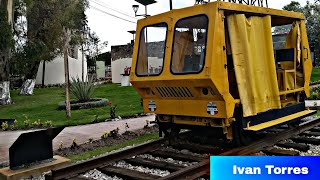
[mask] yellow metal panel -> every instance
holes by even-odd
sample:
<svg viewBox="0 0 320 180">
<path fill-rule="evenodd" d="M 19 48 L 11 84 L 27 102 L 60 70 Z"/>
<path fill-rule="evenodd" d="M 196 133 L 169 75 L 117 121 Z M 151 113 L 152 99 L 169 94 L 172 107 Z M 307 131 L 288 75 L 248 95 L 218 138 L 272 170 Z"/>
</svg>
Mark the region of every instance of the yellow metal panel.
<svg viewBox="0 0 320 180">
<path fill-rule="evenodd" d="M 305 92 L 308 98 L 310 95 L 310 87 L 309 87 L 312 70 L 312 63 L 311 56 L 311 52 L 309 48 L 309 44 L 307 34 L 305 23 L 305 21 L 301 21 L 300 26 L 301 24 L 301 40 L 302 46 L 301 44 L 302 57 L 301 62 L 302 60 L 304 75 L 304 84 Z"/>
<path fill-rule="evenodd" d="M 276 125 L 288 122 L 297 118 L 299 118 L 305 116 L 310 115 L 316 112 L 317 111 L 311 110 L 307 110 L 303 111 L 287 116 L 271 121 L 264 123 L 262 123 L 258 125 L 245 128 L 245 130 L 254 131 L 259 131 Z"/>
<path fill-rule="evenodd" d="M 244 14 L 228 15 L 228 20 L 229 32 L 231 43 L 234 64 L 241 102 L 243 105 L 243 116 L 245 117 L 257 115 L 257 113 L 264 112 L 268 110 L 281 108 L 278 85 L 277 81 L 275 64 L 272 41 L 271 26 L 271 20 L 270 16 L 261 17 L 253 16 L 247 19 Z"/>
<path fill-rule="evenodd" d="M 269 8 L 265 8 L 261 7 L 244 5 L 233 3 L 223 2 L 219 2 L 219 9 L 234 11 L 238 12 L 239 13 L 247 13 L 260 14 L 277 16 L 282 17 L 287 17 L 299 19 L 304 19 L 304 15 L 301 13 L 294 12 L 281 10 L 273 9 Z"/>
<path fill-rule="evenodd" d="M 170 115 L 192 116 L 204 117 L 215 118 L 226 118 L 225 102 L 221 101 L 214 101 L 214 102 L 217 106 L 218 110 L 217 114 L 213 116 L 207 113 L 207 104 L 213 101 L 203 100 L 185 100 L 181 99 L 181 100 L 159 99 L 157 100 L 151 99 L 145 99 L 143 100 L 144 108 L 144 112 L 149 113 L 163 114 Z M 148 109 L 148 104 L 151 100 L 155 102 L 156 104 L 156 111 L 152 112 Z"/>
</svg>

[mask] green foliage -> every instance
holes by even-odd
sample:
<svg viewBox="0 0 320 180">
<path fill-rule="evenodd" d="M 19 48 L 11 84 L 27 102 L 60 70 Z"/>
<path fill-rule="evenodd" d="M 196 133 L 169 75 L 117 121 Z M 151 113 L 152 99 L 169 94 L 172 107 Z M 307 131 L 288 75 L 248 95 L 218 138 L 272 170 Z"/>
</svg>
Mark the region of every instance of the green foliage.
<svg viewBox="0 0 320 180">
<path fill-rule="evenodd" d="M 320 13 L 320 4 L 318 3 L 313 3 L 308 0 L 305 6 L 301 6 L 299 2 L 295 1 L 293 1 L 289 4 L 283 7 L 284 10 L 299 12 L 304 14 L 305 15 L 305 19 L 308 37 L 310 46 L 315 48 L 315 57 L 317 60 L 320 59 L 320 45 L 319 47 L 320 41 L 320 23 L 319 19 Z M 290 29 L 291 28 L 287 29 L 290 30 Z"/>
<path fill-rule="evenodd" d="M 33 127 L 40 128 L 44 125 L 42 124 L 40 119 L 39 119 L 37 120 L 32 123 Z"/>
<path fill-rule="evenodd" d="M 117 112 L 116 114 L 117 109 L 117 105 L 113 105 L 113 103 L 111 102 L 107 103 L 110 105 L 110 117 L 111 119 L 115 119 L 117 116 Z"/>
<path fill-rule="evenodd" d="M 109 136 L 110 132 L 109 131 L 105 131 L 101 136 L 101 139 L 105 139 Z"/>
<path fill-rule="evenodd" d="M 319 82 L 320 84 L 320 68 L 313 68 L 312 74 L 311 77 L 311 81 L 314 82 Z"/>
<path fill-rule="evenodd" d="M 77 148 L 79 145 L 77 143 L 75 138 L 74 138 L 70 147 L 72 149 Z"/>
<path fill-rule="evenodd" d="M 309 98 L 307 99 L 312 100 L 320 100 L 320 87 L 315 87 L 310 90 L 311 92 L 311 94 Z"/>
<path fill-rule="evenodd" d="M 76 78 L 72 78 L 70 89 L 71 94 L 79 101 L 77 102 L 86 102 L 90 101 L 91 97 L 94 92 L 95 88 L 92 78 L 87 81 L 88 82 L 84 82 L 78 77 Z"/>
<path fill-rule="evenodd" d="M 52 126 L 52 121 L 47 121 L 46 120 L 45 125 L 47 128 L 51 128 Z"/>
<path fill-rule="evenodd" d="M 14 41 L 13 43 L 13 39 L 12 30 L 10 24 L 8 23 L 8 19 L 7 10 L 4 8 L 0 7 L 0 42 L 0 52 L 9 48 L 13 47 Z"/>
<path fill-rule="evenodd" d="M 24 121 L 28 119 L 31 123 L 38 119 L 44 120 L 51 120 L 53 124 L 53 127 L 62 126 L 71 126 L 92 123 L 95 115 L 98 115 L 97 121 L 100 122 L 110 119 L 110 106 L 88 109 L 75 110 L 71 119 L 69 121 L 65 116 L 65 112 L 63 111 L 57 110 L 57 104 L 64 100 L 64 88 L 47 88 L 45 89 L 35 89 L 34 96 L 27 97 L 23 96 L 19 96 L 17 90 L 11 91 L 12 97 L 15 101 L 15 103 L 9 106 L 4 106 L 0 108 L 1 118 L 14 119 L 18 119 L 18 128 L 25 128 Z M 142 113 L 143 111 L 140 102 L 140 97 L 133 87 L 121 87 L 116 84 L 106 84 L 97 86 L 93 95 L 93 97 L 99 97 L 107 99 L 112 99 L 112 102 L 118 106 L 117 115 L 123 117 L 127 117 Z"/>
<path fill-rule="evenodd" d="M 26 119 L 24 122 L 24 128 L 28 129 L 29 128 L 31 127 L 31 124 L 29 119 Z"/>
<path fill-rule="evenodd" d="M 91 158 L 98 155 L 103 154 L 107 152 L 111 152 L 111 151 L 123 148 L 129 146 L 140 144 L 145 142 L 147 141 L 160 139 L 158 133 L 151 133 L 153 134 L 148 134 L 135 138 L 116 145 L 103 147 L 97 148 L 96 149 L 92 151 L 88 151 L 75 155 L 69 156 L 68 158 L 70 159 L 74 162 Z"/>
<path fill-rule="evenodd" d="M 1 126 L 1 127 L 3 131 L 7 131 L 9 127 L 8 122 L 3 122 Z"/>
<path fill-rule="evenodd" d="M 113 137 L 114 138 L 119 136 L 119 130 L 120 130 L 117 126 L 117 128 L 111 131 L 110 132 L 108 135 L 108 137 Z"/>
<path fill-rule="evenodd" d="M 17 47 L 13 57 L 14 62 L 11 67 L 15 74 L 19 74 L 24 76 L 29 79 L 34 79 L 36 75 L 40 61 L 51 61 L 58 55 L 62 54 L 65 43 L 64 33 L 64 29 L 70 30 L 71 34 L 71 46 L 83 44 L 84 40 L 82 34 L 83 27 L 87 26 L 87 18 L 85 12 L 88 7 L 88 0 L 71 0 L 67 1 L 61 0 L 15 0 L 15 8 L 16 36 L 17 42 L 24 42 L 17 45 Z M 23 17 L 27 17 L 27 21 L 19 21 Z M 23 27 L 28 27 L 27 29 Z"/>
<path fill-rule="evenodd" d="M 302 8 L 299 2 L 295 1 L 291 1 L 291 3 L 283 7 L 283 10 L 298 12 L 302 12 Z"/>
</svg>

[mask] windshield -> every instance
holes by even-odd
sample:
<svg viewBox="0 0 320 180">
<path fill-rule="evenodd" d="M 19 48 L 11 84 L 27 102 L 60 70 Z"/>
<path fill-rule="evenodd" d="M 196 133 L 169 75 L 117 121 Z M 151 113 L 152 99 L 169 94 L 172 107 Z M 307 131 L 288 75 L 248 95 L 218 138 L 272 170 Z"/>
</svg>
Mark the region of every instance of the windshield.
<svg viewBox="0 0 320 180">
<path fill-rule="evenodd" d="M 136 73 L 139 76 L 143 76 L 158 75 L 162 72 L 165 50 L 165 43 L 167 31 L 167 24 L 165 23 L 161 23 L 159 24 L 148 26 L 143 28 L 140 34 L 139 51 L 138 53 Z"/>
<path fill-rule="evenodd" d="M 200 15 L 198 16 L 190 17 L 179 20 L 176 24 L 175 28 L 173 48 L 172 58 L 171 65 L 171 72 L 175 74 L 198 73 L 203 69 L 205 56 L 207 33 L 208 19 L 206 15 Z"/>
</svg>

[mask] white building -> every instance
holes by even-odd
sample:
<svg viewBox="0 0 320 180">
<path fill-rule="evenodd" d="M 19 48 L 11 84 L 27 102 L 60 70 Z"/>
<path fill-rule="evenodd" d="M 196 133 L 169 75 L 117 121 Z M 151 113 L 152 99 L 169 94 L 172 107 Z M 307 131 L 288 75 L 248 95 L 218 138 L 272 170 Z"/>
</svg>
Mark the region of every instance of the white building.
<svg viewBox="0 0 320 180">
<path fill-rule="evenodd" d="M 44 83 L 45 85 L 52 84 L 61 84 L 65 83 L 64 66 L 64 60 L 63 55 L 57 57 L 53 60 L 49 62 L 46 62 L 45 67 L 45 74 Z M 79 48 L 75 48 L 75 50 L 71 52 L 71 57 L 69 57 L 69 67 L 70 79 L 73 77 L 77 77 L 82 78 L 82 52 L 77 49 Z M 39 66 L 39 67 L 36 79 L 36 84 L 42 84 L 43 68 L 43 62 L 41 62 Z M 84 64 L 83 63 L 84 69 L 84 76 L 86 79 L 87 75 L 87 62 L 85 57 Z"/>
</svg>

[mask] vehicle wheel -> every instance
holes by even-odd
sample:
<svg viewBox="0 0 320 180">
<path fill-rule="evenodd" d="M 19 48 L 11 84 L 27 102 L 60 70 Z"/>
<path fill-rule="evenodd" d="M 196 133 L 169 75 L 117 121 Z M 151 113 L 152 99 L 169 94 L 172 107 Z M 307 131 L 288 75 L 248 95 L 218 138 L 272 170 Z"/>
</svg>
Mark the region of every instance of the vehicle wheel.
<svg viewBox="0 0 320 180">
<path fill-rule="evenodd" d="M 175 141 L 176 143 L 180 132 L 180 128 L 174 127 L 172 127 L 171 129 L 170 127 L 170 131 L 167 137 L 169 138 L 169 144 L 171 145 L 175 143 Z"/>
<path fill-rule="evenodd" d="M 243 129 L 242 124 L 243 117 L 242 108 L 241 109 L 239 108 L 236 113 L 236 120 L 232 125 L 233 130 L 234 142 L 236 145 L 243 146 L 249 145 L 253 140 L 253 136 L 252 134 L 248 132 Z"/>
</svg>

